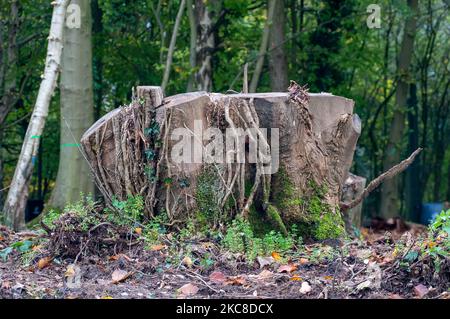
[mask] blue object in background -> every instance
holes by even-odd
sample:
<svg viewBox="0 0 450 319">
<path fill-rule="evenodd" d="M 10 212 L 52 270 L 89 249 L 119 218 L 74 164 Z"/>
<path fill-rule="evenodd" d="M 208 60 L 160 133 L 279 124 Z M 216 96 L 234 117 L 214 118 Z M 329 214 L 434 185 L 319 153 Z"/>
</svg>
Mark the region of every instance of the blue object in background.
<svg viewBox="0 0 450 319">
<path fill-rule="evenodd" d="M 422 204 L 421 220 L 421 223 L 427 225 L 431 223 L 440 212 L 444 209 L 443 204 L 444 203 L 424 203 L 426 204 Z"/>
</svg>

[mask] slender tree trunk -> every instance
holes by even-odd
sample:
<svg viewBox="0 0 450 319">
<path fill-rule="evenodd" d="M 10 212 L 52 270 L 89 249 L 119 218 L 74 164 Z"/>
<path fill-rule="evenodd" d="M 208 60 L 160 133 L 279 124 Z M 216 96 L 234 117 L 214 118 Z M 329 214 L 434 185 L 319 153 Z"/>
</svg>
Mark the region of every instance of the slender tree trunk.
<svg viewBox="0 0 450 319">
<path fill-rule="evenodd" d="M 3 72 L 4 78 L 4 93 L 0 102 L 0 126 L 2 125 L 13 106 L 16 100 L 17 82 L 17 62 L 18 56 L 17 37 L 19 26 L 19 0 L 12 0 L 10 7 L 10 23 L 8 35 L 8 41 L 7 54 Z"/>
<path fill-rule="evenodd" d="M 408 86 L 408 74 L 413 54 L 415 33 L 416 33 L 416 23 L 418 11 L 418 0 L 408 0 L 408 4 L 410 11 L 408 18 L 406 20 L 401 48 L 399 54 L 397 73 L 399 77 L 396 93 L 396 105 L 390 131 L 388 144 L 386 150 L 383 165 L 385 171 L 400 161 L 401 151 L 400 146 L 404 132 L 407 102 Z M 399 195 L 398 178 L 394 177 L 383 184 L 381 192 L 381 196 L 380 215 L 385 218 L 395 217 L 399 215 Z"/>
<path fill-rule="evenodd" d="M 94 51 L 93 58 L 94 71 L 93 69 L 94 78 L 93 79 L 95 84 L 94 87 L 94 119 L 98 120 L 101 116 L 103 101 L 103 52 L 97 52 L 96 55 Z M 102 20 L 103 18 L 103 14 L 102 10 L 99 6 L 98 0 L 92 0 L 92 12 L 93 22 L 92 26 L 93 40 L 93 47 L 103 47 L 103 24 Z"/>
<path fill-rule="evenodd" d="M 269 39 L 270 32 L 270 28 L 272 23 L 274 10 L 276 1 L 269 1 L 268 6 L 266 22 L 264 28 L 260 46 L 258 54 L 258 57 L 253 75 L 251 81 L 249 91 L 252 93 L 256 92 L 258 84 L 262 71 L 264 64 L 265 57 L 267 50 Z"/>
<path fill-rule="evenodd" d="M 419 185 L 420 185 L 420 161 L 414 161 L 406 173 L 406 188 L 405 186 L 406 194 L 405 196 L 406 200 L 406 218 L 409 220 L 418 222 L 420 217 L 421 193 Z M 408 106 L 409 106 L 408 117 L 408 153 L 411 153 L 419 147 L 419 137 L 418 114 L 417 89 L 414 83 L 410 85 L 410 96 Z"/>
<path fill-rule="evenodd" d="M 288 68 L 285 47 L 285 11 L 284 0 L 269 0 L 269 7 L 271 2 L 275 2 L 274 11 L 270 32 L 270 69 L 271 89 L 275 92 L 283 92 L 287 90 L 289 84 L 288 77 Z"/>
<path fill-rule="evenodd" d="M 10 20 L 8 32 L 8 39 L 6 56 L 3 58 L 3 34 L 0 33 L 0 44 L 2 52 L 0 55 L 0 62 L 2 66 L 0 73 L 0 88 L 4 88 L 2 96 L 0 100 L 0 189 L 3 189 L 3 180 L 4 176 L 3 171 L 3 155 L 4 155 L 2 143 L 3 139 L 3 125 L 9 113 L 12 109 L 16 101 L 17 87 L 17 69 L 19 52 L 17 44 L 17 35 L 19 31 L 19 1 L 13 0 L 10 7 Z M 3 207 L 4 203 L 4 191 L 0 191 L 0 207 Z M 3 28 L 3 24 L 0 27 Z"/>
<path fill-rule="evenodd" d="M 80 199 L 80 193 L 88 194 L 94 192 L 94 186 L 88 165 L 80 152 L 78 144 L 83 133 L 92 125 L 94 112 L 93 107 L 92 49 L 91 40 L 91 12 L 89 0 L 72 0 L 72 4 L 80 5 L 81 11 L 81 28 L 64 28 L 64 50 L 62 54 L 62 64 L 60 85 L 61 95 L 61 121 L 60 158 L 56 185 L 52 195 L 51 206 L 62 209 L 66 204 Z"/>
<path fill-rule="evenodd" d="M 189 19 L 190 31 L 190 55 L 189 60 L 190 62 L 191 74 L 189 77 L 187 88 L 187 92 L 194 91 L 195 81 L 195 74 L 196 62 L 197 58 L 196 55 L 197 51 L 196 47 L 197 39 L 197 27 L 194 9 L 192 0 L 187 0 L 187 10 Z"/>
<path fill-rule="evenodd" d="M 165 69 L 161 86 L 163 91 L 164 92 L 167 86 L 169 80 L 171 65 L 172 67 L 173 56 L 175 49 L 177 36 L 181 21 L 185 6 L 186 0 L 181 0 L 180 6 L 177 15 L 173 29 L 172 35 L 170 43 L 167 57 L 166 62 Z"/>
<path fill-rule="evenodd" d="M 6 59 L 3 54 L 3 23 L 0 27 L 2 29 L 0 32 L 0 50 L 2 51 L 0 54 L 0 89 L 3 88 L 3 93 L 0 99 L 0 189 L 4 189 L 3 184 L 4 176 L 3 171 L 4 167 L 3 163 L 4 153 L 2 142 L 3 142 L 3 125 L 8 115 L 16 101 L 17 83 L 18 48 L 17 43 L 17 36 L 19 29 L 19 1 L 13 0 L 10 5 L 10 20 L 8 34 L 7 50 Z M 4 203 L 4 191 L 0 191 L 0 207 L 3 207 Z"/>
<path fill-rule="evenodd" d="M 197 90 L 202 91 L 212 91 L 212 56 L 215 45 L 215 41 L 213 29 L 213 25 L 210 6 L 215 5 L 214 1 L 206 3 L 204 0 L 195 0 L 195 19 L 197 23 L 197 40 L 196 65 L 198 69 L 195 76 Z"/>
<path fill-rule="evenodd" d="M 60 62 L 63 45 L 63 38 L 65 15 L 69 0 L 56 0 L 52 2 L 54 8 L 52 17 L 45 67 L 36 102 L 22 147 L 13 178 L 4 207 L 5 219 L 7 225 L 17 230 L 24 226 L 24 213 L 29 191 L 28 187 L 33 170 L 34 162 L 38 149 L 41 135 L 44 129 L 50 102 L 52 96 L 56 85 L 60 67 Z"/>
</svg>

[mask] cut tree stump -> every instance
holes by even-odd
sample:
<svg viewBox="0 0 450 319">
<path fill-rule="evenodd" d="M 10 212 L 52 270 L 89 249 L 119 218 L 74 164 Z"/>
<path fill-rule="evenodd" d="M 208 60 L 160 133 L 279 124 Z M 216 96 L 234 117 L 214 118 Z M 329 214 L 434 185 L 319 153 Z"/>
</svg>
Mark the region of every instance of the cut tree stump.
<svg viewBox="0 0 450 319">
<path fill-rule="evenodd" d="M 366 185 L 366 178 L 359 176 L 350 173 L 344 184 L 341 198 L 342 202 L 350 202 L 354 200 L 363 193 Z M 355 229 L 360 229 L 362 222 L 362 202 L 356 206 L 348 210 L 344 211 L 344 216 L 345 226 L 348 233 L 353 233 Z"/>
<path fill-rule="evenodd" d="M 239 213 L 248 218 L 258 218 L 271 223 L 282 232 L 286 232 L 287 226 L 294 224 L 304 225 L 312 236 L 321 239 L 341 236 L 344 231 L 344 224 L 339 209 L 344 183 L 348 177 L 357 141 L 361 131 L 360 117 L 353 113 L 354 102 L 349 99 L 325 93 L 311 94 L 293 82 L 288 93 L 223 94 L 200 92 L 186 93 L 164 98 L 160 87 L 139 87 L 131 105 L 113 110 L 95 123 L 82 137 L 81 143 L 100 190 L 109 204 L 113 198 L 124 200 L 129 195 L 141 195 L 145 201 L 145 211 L 149 217 L 165 212 L 171 222 L 181 221 L 203 214 L 214 227 Z M 268 162 L 261 163 L 262 153 L 257 153 L 258 163 L 215 163 L 207 149 L 212 137 L 203 136 L 208 128 L 216 128 L 224 134 L 227 128 L 233 138 L 238 128 L 255 129 L 245 137 L 245 159 L 249 158 L 250 143 L 257 141 L 273 153 Z M 179 133 L 180 129 L 189 132 L 188 138 L 194 146 L 199 146 L 202 150 L 200 157 L 193 151 L 193 162 L 175 162 L 173 158 L 183 137 Z M 272 129 L 278 129 L 279 145 L 272 143 L 277 133 Z M 224 139 L 223 159 L 233 154 L 227 153 Z M 275 170 L 275 174 L 266 174 L 271 169 Z M 265 136 L 263 128 L 268 128 Z"/>
</svg>

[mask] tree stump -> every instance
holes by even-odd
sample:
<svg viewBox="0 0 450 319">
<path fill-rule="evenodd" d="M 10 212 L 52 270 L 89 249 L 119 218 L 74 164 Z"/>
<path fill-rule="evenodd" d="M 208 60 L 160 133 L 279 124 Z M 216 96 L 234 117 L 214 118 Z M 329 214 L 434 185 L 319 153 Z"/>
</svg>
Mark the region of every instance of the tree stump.
<svg viewBox="0 0 450 319">
<path fill-rule="evenodd" d="M 201 217 L 214 227 L 241 213 L 246 218 L 268 222 L 284 233 L 290 225 L 299 224 L 304 232 L 318 239 L 340 237 L 344 232 L 344 225 L 339 208 L 344 183 L 348 176 L 361 126 L 359 117 L 353 113 L 354 102 L 349 99 L 325 93 L 311 94 L 293 82 L 288 93 L 223 94 L 200 92 L 186 93 L 164 98 L 159 87 L 138 87 L 136 96 L 130 105 L 112 111 L 95 123 L 82 137 L 81 143 L 100 190 L 109 202 L 113 197 L 123 200 L 129 195 L 141 195 L 145 200 L 146 211 L 149 217 L 163 213 L 172 221 Z M 245 135 L 236 134 L 242 129 Z M 223 140 L 218 139 L 221 132 Z"/>
<path fill-rule="evenodd" d="M 342 199 L 341 197 L 342 202 L 350 202 L 354 200 L 363 193 L 366 185 L 366 178 L 352 174 L 350 173 L 343 186 Z M 345 226 L 348 233 L 353 233 L 355 229 L 359 229 L 361 227 L 362 219 L 362 202 L 357 205 L 357 206 L 350 209 L 344 211 L 344 216 Z"/>
</svg>

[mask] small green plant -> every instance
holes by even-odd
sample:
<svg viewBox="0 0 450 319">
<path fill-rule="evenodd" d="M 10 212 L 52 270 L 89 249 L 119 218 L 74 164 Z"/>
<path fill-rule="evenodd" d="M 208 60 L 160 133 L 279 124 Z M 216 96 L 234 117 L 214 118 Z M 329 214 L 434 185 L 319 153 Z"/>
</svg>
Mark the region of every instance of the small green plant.
<svg viewBox="0 0 450 319">
<path fill-rule="evenodd" d="M 422 258 L 431 257 L 433 261 L 435 268 L 436 272 L 440 271 L 442 262 L 450 256 L 450 210 L 446 210 L 448 211 L 443 211 L 438 215 L 436 217 L 429 227 L 428 233 L 426 237 L 421 242 L 421 250 Z"/>
<path fill-rule="evenodd" d="M 113 220 L 110 220 L 118 225 L 129 226 L 135 226 L 134 224 L 142 220 L 144 213 L 144 202 L 142 196 L 133 196 L 129 195 L 125 201 L 121 201 L 116 198 L 112 198 L 112 205 L 121 212 L 121 216 L 116 216 L 113 214 L 109 214 Z"/>
<path fill-rule="evenodd" d="M 51 227 L 55 226 L 55 222 L 58 220 L 62 213 L 61 211 L 53 209 L 52 209 L 47 212 L 44 215 L 42 219 L 42 222 L 49 227 Z"/>
<path fill-rule="evenodd" d="M 272 230 L 261 237 L 255 236 L 251 224 L 246 220 L 238 216 L 231 224 L 228 228 L 223 240 L 224 246 L 232 252 L 245 254 L 246 257 L 249 262 L 253 262 L 257 256 L 268 256 L 273 252 L 285 253 L 292 249 L 295 243 L 295 237 L 291 234 L 287 236 L 284 236 L 280 233 Z"/>
</svg>

